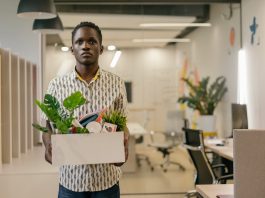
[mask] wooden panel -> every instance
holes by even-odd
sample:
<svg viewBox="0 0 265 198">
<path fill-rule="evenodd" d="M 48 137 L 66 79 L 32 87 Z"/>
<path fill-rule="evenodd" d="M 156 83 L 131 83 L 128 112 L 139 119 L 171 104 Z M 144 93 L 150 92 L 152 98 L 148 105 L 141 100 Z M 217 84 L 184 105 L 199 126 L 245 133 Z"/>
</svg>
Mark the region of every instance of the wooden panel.
<svg viewBox="0 0 265 198">
<path fill-rule="evenodd" d="M 2 112 L 5 115 L 1 117 L 2 142 L 2 162 L 5 163 L 11 163 L 12 161 L 12 137 L 11 130 L 12 132 L 11 125 L 11 119 L 12 121 L 11 114 L 11 86 L 11 77 L 10 79 L 11 74 L 10 70 L 11 66 L 11 56 L 9 51 L 1 50 L 2 57 L 2 61 L 1 68 L 2 69 L 1 74 L 1 100 Z"/>
<path fill-rule="evenodd" d="M 2 131 L 1 128 L 3 127 L 0 127 L 0 169 L 2 166 L 2 137 L 1 139 L 2 135 Z M 2 86 L 1 77 L 1 69 L 2 71 L 1 67 L 2 59 L 1 48 L 0 51 L 0 86 Z M 1 90 L 0 92 L 0 126 L 2 126 L 2 121 L 1 116 L 2 116 L 1 101 Z"/>
<path fill-rule="evenodd" d="M 19 91 L 18 87 L 19 83 L 18 67 L 19 61 L 18 56 L 12 54 L 11 57 L 11 79 L 12 85 L 11 89 L 12 99 L 11 103 L 12 107 L 11 110 L 12 108 L 12 156 L 15 157 L 19 157 L 20 155 L 20 132 L 19 113 Z"/>
<path fill-rule="evenodd" d="M 26 125 L 27 131 L 27 146 L 29 150 L 33 148 L 33 137 L 32 120 L 32 105 L 33 107 L 32 98 L 32 85 L 31 87 L 32 81 L 32 74 L 31 69 L 32 65 L 31 63 L 27 61 L 26 68 L 26 103 L 27 103 L 26 108 L 27 109 L 26 112 L 27 112 L 26 117 L 27 127 Z"/>
<path fill-rule="evenodd" d="M 32 74 L 33 78 L 32 87 L 33 91 L 32 98 L 33 106 L 32 111 L 33 119 L 33 123 L 37 123 L 38 122 L 37 115 L 37 104 L 36 106 L 35 101 L 37 98 L 37 86 L 38 88 L 37 81 L 38 83 L 37 78 L 37 66 L 34 64 L 32 68 Z M 40 142 L 40 135 L 41 135 L 39 131 L 33 128 L 33 141 L 34 145 L 38 145 Z"/>
<path fill-rule="evenodd" d="M 26 79 L 25 72 L 26 67 L 25 66 L 25 60 L 21 58 L 19 61 L 20 65 L 19 63 L 20 79 L 20 88 L 19 86 L 20 94 L 20 129 L 21 151 L 22 153 L 26 153 L 27 151 L 27 142 L 26 117 L 26 98 L 25 100 L 26 95 L 25 88 L 26 88 L 25 83 Z"/>
</svg>

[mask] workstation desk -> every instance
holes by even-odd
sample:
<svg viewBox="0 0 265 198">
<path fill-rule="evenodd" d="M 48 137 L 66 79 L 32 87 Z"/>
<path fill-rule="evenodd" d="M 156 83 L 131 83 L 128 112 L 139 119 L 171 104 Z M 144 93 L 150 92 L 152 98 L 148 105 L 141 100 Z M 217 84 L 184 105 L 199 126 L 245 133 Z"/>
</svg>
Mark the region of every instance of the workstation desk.
<svg viewBox="0 0 265 198">
<path fill-rule="evenodd" d="M 217 143 L 223 141 L 221 139 L 213 140 L 211 139 L 207 140 L 207 138 L 204 142 L 206 148 L 210 150 L 218 155 L 231 161 L 233 161 L 233 141 L 231 138 L 228 144 L 222 144 L 224 145 Z M 218 146 L 218 145 L 222 145 L 223 146 Z"/>
<path fill-rule="evenodd" d="M 122 167 L 123 172 L 127 173 L 131 173 L 135 172 L 137 167 L 136 160 L 135 146 L 135 142 L 136 136 L 143 135 L 147 134 L 147 132 L 143 127 L 143 126 L 138 123 L 134 122 L 129 122 L 127 123 L 127 127 L 128 129 L 130 134 L 129 143 L 129 149 L 128 147 L 129 152 L 129 156 L 127 161 Z"/>
<path fill-rule="evenodd" d="M 234 185 L 232 184 L 212 184 L 210 185 L 196 185 L 196 191 L 204 198 L 234 198 Z"/>
</svg>

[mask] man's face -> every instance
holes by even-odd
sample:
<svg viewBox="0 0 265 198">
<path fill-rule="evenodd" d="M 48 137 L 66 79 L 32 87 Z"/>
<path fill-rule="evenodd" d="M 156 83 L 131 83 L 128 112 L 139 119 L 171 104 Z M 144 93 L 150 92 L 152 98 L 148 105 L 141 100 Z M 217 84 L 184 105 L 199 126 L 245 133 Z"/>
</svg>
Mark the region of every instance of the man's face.
<svg viewBox="0 0 265 198">
<path fill-rule="evenodd" d="M 97 32 L 93 28 L 85 27 L 80 27 L 76 32 L 73 38 L 72 49 L 72 54 L 75 56 L 76 60 L 79 64 L 87 66 L 93 64 L 98 64 L 98 60 L 99 56 L 103 52 L 103 48 L 100 42 Z"/>
</svg>

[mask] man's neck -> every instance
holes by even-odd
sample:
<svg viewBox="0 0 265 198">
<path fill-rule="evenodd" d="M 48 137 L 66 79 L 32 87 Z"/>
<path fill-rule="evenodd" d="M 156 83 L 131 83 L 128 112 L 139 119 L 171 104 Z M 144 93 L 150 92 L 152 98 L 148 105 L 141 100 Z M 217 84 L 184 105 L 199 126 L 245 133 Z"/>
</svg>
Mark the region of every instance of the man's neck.
<svg viewBox="0 0 265 198">
<path fill-rule="evenodd" d="M 78 73 L 82 78 L 84 80 L 87 82 L 90 82 L 96 74 L 99 68 L 99 66 L 97 65 L 92 65 L 88 66 L 82 65 L 77 64 L 76 67 L 76 69 Z"/>
</svg>

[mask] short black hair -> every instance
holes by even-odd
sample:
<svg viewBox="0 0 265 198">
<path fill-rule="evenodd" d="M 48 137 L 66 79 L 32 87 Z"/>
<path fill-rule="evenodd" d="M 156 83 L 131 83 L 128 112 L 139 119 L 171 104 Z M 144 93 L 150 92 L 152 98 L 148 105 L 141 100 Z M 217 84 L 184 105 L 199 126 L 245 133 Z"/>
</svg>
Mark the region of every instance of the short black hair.
<svg viewBox="0 0 265 198">
<path fill-rule="evenodd" d="M 73 43 L 73 39 L 78 29 L 83 28 L 81 27 L 86 27 L 94 29 L 97 33 L 99 38 L 100 43 L 102 46 L 102 34 L 100 29 L 97 25 L 92 22 L 89 22 L 85 21 L 87 22 L 82 22 L 76 26 L 72 32 L 72 41 Z"/>
</svg>

